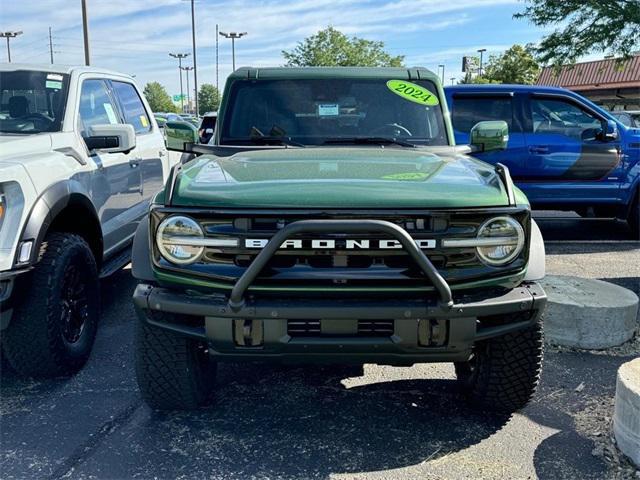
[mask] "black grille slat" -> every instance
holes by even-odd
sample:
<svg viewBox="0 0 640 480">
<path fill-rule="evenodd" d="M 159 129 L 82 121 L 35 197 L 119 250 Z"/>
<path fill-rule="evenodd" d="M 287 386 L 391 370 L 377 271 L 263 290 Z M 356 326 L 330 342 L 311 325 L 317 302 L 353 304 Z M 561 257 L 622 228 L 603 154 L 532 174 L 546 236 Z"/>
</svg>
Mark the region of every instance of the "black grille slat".
<svg viewBox="0 0 640 480">
<path fill-rule="evenodd" d="M 357 334 L 354 336 L 363 337 L 389 337 L 394 334 L 394 320 L 358 320 Z M 295 337 L 319 337 L 323 336 L 321 329 L 321 320 L 287 320 L 287 327 L 288 335 Z"/>
</svg>

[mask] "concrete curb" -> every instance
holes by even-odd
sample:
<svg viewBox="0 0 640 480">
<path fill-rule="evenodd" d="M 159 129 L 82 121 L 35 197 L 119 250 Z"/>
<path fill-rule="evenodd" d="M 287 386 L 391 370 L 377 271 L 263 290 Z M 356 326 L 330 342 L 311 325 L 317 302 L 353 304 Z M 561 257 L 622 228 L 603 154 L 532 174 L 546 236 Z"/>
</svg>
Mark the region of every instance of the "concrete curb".
<svg viewBox="0 0 640 480">
<path fill-rule="evenodd" d="M 638 296 L 629 290 L 604 281 L 565 276 L 547 276 L 541 283 L 548 297 L 548 302 L 545 317 L 545 340 L 550 344 L 587 349 L 604 349 L 620 345 L 632 338 L 638 328 Z"/>
<path fill-rule="evenodd" d="M 640 467 L 640 357 L 622 365 L 618 370 L 615 399 L 615 409 L 613 423 L 613 428 L 618 448 L 637 466 Z"/>
</svg>

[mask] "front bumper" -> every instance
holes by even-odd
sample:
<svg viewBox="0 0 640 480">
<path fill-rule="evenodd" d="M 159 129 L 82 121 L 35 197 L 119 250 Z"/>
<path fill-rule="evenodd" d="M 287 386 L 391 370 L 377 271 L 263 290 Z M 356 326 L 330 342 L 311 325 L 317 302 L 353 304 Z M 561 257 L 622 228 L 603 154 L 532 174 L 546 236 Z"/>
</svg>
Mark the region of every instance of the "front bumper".
<svg viewBox="0 0 640 480">
<path fill-rule="evenodd" d="M 524 283 L 519 288 L 490 292 L 486 290 L 454 296 L 449 306 L 433 295 L 422 298 L 399 299 L 361 298 L 351 299 L 259 297 L 249 298 L 240 305 L 232 303 L 226 295 L 190 293 L 143 284 L 136 288 L 133 299 L 141 320 L 153 326 L 207 342 L 210 354 L 218 360 L 261 360 L 347 362 L 394 364 L 463 361 L 468 359 L 474 342 L 520 330 L 538 322 L 546 303 L 546 295 L 537 283 Z M 369 336 L 358 332 L 357 322 L 377 320 L 391 321 L 393 331 L 387 336 Z M 302 322 L 319 319 L 320 331 L 312 335 L 291 335 L 290 322 Z"/>
<path fill-rule="evenodd" d="M 11 320 L 16 302 L 16 283 L 31 269 L 27 269 L 7 271 L 0 272 L 0 331 L 1 331 L 7 328 Z"/>
</svg>

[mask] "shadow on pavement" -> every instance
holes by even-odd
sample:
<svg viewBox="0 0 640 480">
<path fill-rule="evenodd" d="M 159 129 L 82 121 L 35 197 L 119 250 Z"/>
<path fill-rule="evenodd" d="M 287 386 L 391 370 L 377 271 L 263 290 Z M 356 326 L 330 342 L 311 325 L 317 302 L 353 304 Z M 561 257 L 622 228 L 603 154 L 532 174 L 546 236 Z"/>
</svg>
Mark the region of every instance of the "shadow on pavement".
<svg viewBox="0 0 640 480">
<path fill-rule="evenodd" d="M 543 236 L 546 241 L 562 240 L 562 241 L 599 240 L 610 240 L 627 241 L 632 240 L 631 235 L 626 223 L 612 219 L 573 218 L 569 217 L 539 217 L 534 214 L 534 218 L 539 226 Z"/>
<path fill-rule="evenodd" d="M 118 451 L 129 450 L 136 455 L 119 456 L 118 465 L 101 465 L 100 455 L 94 455 L 87 467 L 92 474 L 102 471 L 116 477 L 142 472 L 149 477 L 175 474 L 178 464 L 189 477 L 202 478 L 219 475 L 223 478 L 325 478 L 334 473 L 364 472 L 397 468 L 416 464 L 467 448 L 492 435 L 506 424 L 508 416 L 475 412 L 464 405 L 454 380 L 399 380 L 346 388 L 340 381 L 354 374 L 353 369 L 346 367 L 293 367 L 252 364 L 226 364 L 219 367 L 218 392 L 211 407 L 192 413 L 162 414 L 153 413 L 144 406 L 130 428 L 125 428 L 109 443 Z"/>
<path fill-rule="evenodd" d="M 613 408 L 612 399 L 615 393 L 616 372 L 619 366 L 630 358 L 583 353 L 547 352 L 543 373 L 543 380 L 535 399 L 522 413 L 535 422 L 559 431 L 540 443 L 535 451 L 533 462 L 538 477 L 542 480 L 555 480 L 561 478 L 599 479 L 610 478 L 611 473 L 603 459 L 592 455 L 595 444 L 594 439 L 597 432 L 601 436 L 608 436 Z M 575 391 L 581 383 L 584 383 L 582 391 Z"/>
</svg>

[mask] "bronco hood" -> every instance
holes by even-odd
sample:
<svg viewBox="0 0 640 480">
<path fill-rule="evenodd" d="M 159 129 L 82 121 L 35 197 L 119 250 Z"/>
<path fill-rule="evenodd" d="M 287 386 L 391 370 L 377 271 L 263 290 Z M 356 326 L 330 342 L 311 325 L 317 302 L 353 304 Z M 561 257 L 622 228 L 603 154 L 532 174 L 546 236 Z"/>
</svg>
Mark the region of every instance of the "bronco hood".
<svg viewBox="0 0 640 480">
<path fill-rule="evenodd" d="M 423 149 L 327 147 L 323 148 L 295 148 L 246 151 L 227 157 L 203 156 L 185 164 L 176 182 L 171 205 L 228 208 L 448 208 L 504 206 L 508 204 L 506 189 L 493 167 L 447 148 L 432 151 Z"/>
</svg>

